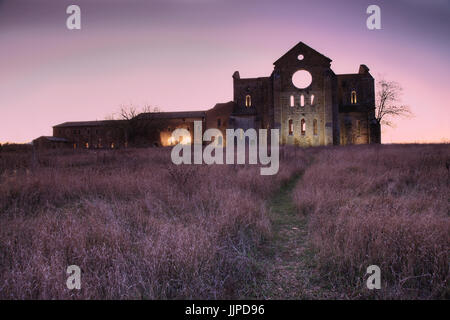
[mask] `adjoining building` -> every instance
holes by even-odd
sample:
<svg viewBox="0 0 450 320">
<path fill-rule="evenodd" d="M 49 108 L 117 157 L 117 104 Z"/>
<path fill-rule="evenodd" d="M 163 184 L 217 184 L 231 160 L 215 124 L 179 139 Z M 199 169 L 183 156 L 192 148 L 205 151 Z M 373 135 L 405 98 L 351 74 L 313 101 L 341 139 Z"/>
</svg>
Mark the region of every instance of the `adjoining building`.
<svg viewBox="0 0 450 320">
<path fill-rule="evenodd" d="M 280 129 L 280 144 L 306 146 L 360 144 L 381 143 L 380 127 L 375 118 L 375 96 L 374 79 L 366 65 L 361 64 L 357 74 L 335 74 L 331 68 L 331 59 L 301 42 L 274 62 L 274 69 L 270 76 L 255 78 L 242 78 L 237 70 L 232 76 L 234 88 L 233 101 L 218 104 L 210 110 L 202 111 L 144 113 L 130 120 L 89 121 L 85 122 L 67 122 L 53 127 L 53 138 L 64 139 L 64 146 L 75 148 L 116 148 L 134 145 L 169 146 L 175 143 L 191 143 L 193 139 L 193 121 L 202 121 L 204 130 L 211 128 L 220 129 L 225 136 L 225 129 Z M 173 141 L 170 134 L 177 128 L 183 128 L 189 131 L 191 136 L 183 137 L 182 141 Z M 46 137 L 49 142 L 61 145 L 62 141 L 52 140 Z M 40 142 L 39 146 L 48 147 L 48 144 Z"/>
<path fill-rule="evenodd" d="M 57 149 L 66 148 L 70 147 L 70 141 L 66 139 L 52 136 L 42 136 L 33 140 L 33 146 L 37 147 L 38 148 L 53 149 Z"/>
</svg>

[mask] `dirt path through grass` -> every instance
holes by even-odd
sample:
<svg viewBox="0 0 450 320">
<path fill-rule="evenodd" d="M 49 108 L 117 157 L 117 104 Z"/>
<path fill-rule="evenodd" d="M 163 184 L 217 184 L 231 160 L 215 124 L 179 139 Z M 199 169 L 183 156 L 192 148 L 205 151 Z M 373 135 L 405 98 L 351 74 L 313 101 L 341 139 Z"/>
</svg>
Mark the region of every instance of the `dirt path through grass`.
<svg viewBox="0 0 450 320">
<path fill-rule="evenodd" d="M 313 251 L 307 246 L 307 218 L 297 213 L 295 205 L 292 199 L 292 192 L 298 182 L 301 178 L 303 174 L 297 174 L 284 184 L 272 198 L 269 203 L 270 209 L 270 219 L 272 223 L 272 238 L 266 240 L 262 247 L 262 253 L 263 257 L 262 262 L 265 274 L 260 284 L 257 284 L 258 291 L 256 297 L 262 299 L 310 299 L 325 298 L 327 290 L 318 285 L 317 277 L 315 277 L 314 273 Z"/>
</svg>

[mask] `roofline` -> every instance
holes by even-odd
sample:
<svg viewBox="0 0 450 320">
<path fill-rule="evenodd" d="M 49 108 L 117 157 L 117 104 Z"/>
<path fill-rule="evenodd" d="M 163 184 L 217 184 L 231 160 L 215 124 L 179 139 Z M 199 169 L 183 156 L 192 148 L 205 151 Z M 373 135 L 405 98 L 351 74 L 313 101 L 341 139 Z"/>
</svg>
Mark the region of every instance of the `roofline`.
<svg viewBox="0 0 450 320">
<path fill-rule="evenodd" d="M 144 114 L 147 115 L 147 114 L 158 115 L 169 115 L 186 114 L 199 114 L 204 113 L 208 110 L 202 110 L 200 111 L 184 111 L 166 112 L 146 112 L 138 114 L 137 117 Z"/>
<path fill-rule="evenodd" d="M 307 47 L 318 54 L 326 59 L 330 62 L 332 62 L 332 59 L 324 55 L 308 45 L 301 41 L 298 43 L 290 49 L 277 60 L 272 64 L 275 65 L 282 59 L 287 55 L 294 49 L 298 46 L 301 45 L 303 45 Z"/>
<path fill-rule="evenodd" d="M 343 74 L 336 74 L 336 76 L 364 76 L 367 74 L 353 73 L 347 73 Z"/>
<path fill-rule="evenodd" d="M 266 79 L 270 79 L 270 76 L 265 76 L 267 77 L 262 77 L 246 78 L 240 78 L 237 80 L 257 80 Z"/>
<path fill-rule="evenodd" d="M 113 123 L 117 123 L 122 122 L 127 120 L 94 120 L 92 121 L 76 121 L 64 122 L 53 126 L 53 128 L 58 127 L 68 127 L 87 126 L 92 126 L 108 124 Z"/>
<path fill-rule="evenodd" d="M 149 112 L 139 113 L 142 114 L 170 114 L 187 113 L 201 113 L 207 111 L 205 110 L 189 110 L 187 111 L 177 111 L 157 112 Z"/>
<path fill-rule="evenodd" d="M 68 139 L 60 137 L 48 136 L 40 136 L 32 140 L 33 141 L 43 138 L 47 139 L 54 142 L 71 142 Z"/>
<path fill-rule="evenodd" d="M 352 77 L 356 76 L 361 77 L 369 77 L 373 79 L 375 78 L 373 77 L 369 72 L 365 74 L 357 73 L 341 74 L 336 74 L 337 77 L 348 77 L 352 76 Z"/>
<path fill-rule="evenodd" d="M 164 112 L 157 112 L 141 113 L 134 118 L 138 120 L 143 119 L 157 118 L 162 119 L 185 119 L 202 118 L 206 117 L 206 110 L 201 110 L 203 111 L 186 111 Z"/>
</svg>

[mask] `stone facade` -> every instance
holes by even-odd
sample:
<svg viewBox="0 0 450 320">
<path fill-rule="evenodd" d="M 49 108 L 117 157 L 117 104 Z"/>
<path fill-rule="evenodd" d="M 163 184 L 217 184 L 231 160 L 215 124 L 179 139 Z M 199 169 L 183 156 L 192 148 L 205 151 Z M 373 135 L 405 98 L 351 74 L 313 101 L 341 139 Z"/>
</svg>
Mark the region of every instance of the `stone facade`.
<svg viewBox="0 0 450 320">
<path fill-rule="evenodd" d="M 115 148 L 126 147 L 125 130 L 124 132 L 125 121 L 106 120 L 104 121 L 68 122 L 53 126 L 53 137 L 64 139 L 70 143 L 66 145 L 74 149 L 85 148 L 91 149 L 106 148 Z"/>
<path fill-rule="evenodd" d="M 33 140 L 33 146 L 44 149 L 63 149 L 70 147 L 70 143 L 67 139 L 54 137 L 55 136 L 42 136 Z"/>
<path fill-rule="evenodd" d="M 354 74 L 336 75 L 331 68 L 331 59 L 300 42 L 274 63 L 274 69 L 270 77 L 248 79 L 240 78 L 239 72 L 235 72 L 233 76 L 234 84 L 234 100 L 236 107 L 232 115 L 235 120 L 236 127 L 240 127 L 240 123 L 251 118 L 253 127 L 258 128 L 275 128 L 280 129 L 280 144 L 286 144 L 306 146 L 375 143 L 380 143 L 380 137 L 379 129 L 374 119 L 375 105 L 374 80 L 366 66 L 361 65 L 358 73 Z M 293 77 L 299 70 L 310 76 L 311 81 L 304 86 L 296 86 L 293 81 Z"/>
<path fill-rule="evenodd" d="M 206 111 L 144 113 L 129 121 L 121 120 L 77 122 L 67 122 L 53 127 L 54 144 L 59 139 L 64 139 L 65 143 L 58 142 L 59 146 L 69 146 L 75 148 L 111 148 L 126 147 L 130 145 L 169 146 L 179 142 L 190 144 L 193 140 L 193 121 L 202 121 L 203 129 L 215 128 L 221 130 L 225 138 L 225 129 L 280 129 L 280 144 L 308 146 L 380 143 L 381 139 L 379 126 L 375 119 L 375 103 L 374 80 L 366 65 L 360 65 L 358 73 L 352 74 L 335 74 L 331 68 L 332 60 L 303 43 L 301 41 L 275 62 L 273 71 L 270 76 L 257 78 L 242 78 L 237 70 L 232 76 L 234 88 L 233 101 L 221 103 Z M 186 129 L 189 135 L 180 141 L 171 141 L 171 133 L 178 128 Z M 53 141 L 48 137 L 40 145 L 48 147 Z M 297 79 L 300 74 L 305 77 Z"/>
</svg>

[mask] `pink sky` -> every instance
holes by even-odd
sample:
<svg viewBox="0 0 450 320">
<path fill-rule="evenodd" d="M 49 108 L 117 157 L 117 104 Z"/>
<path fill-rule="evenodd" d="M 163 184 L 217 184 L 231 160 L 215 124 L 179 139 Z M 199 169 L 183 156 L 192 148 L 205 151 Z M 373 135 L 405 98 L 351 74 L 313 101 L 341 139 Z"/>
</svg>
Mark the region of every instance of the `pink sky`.
<svg viewBox="0 0 450 320">
<path fill-rule="evenodd" d="M 435 0 L 424 4 L 414 0 L 392 1 L 299 1 L 191 0 L 147 1 L 74 1 L 82 8 L 82 31 L 68 31 L 65 26 L 65 7 L 73 2 L 43 0 L 39 6 L 32 0 L 0 0 L 0 111 L 0 142 L 28 142 L 41 135 L 51 135 L 53 125 L 67 121 L 104 119 L 108 115 L 117 111 L 121 104 L 150 105 L 161 107 L 164 111 L 209 109 L 217 103 L 232 100 L 232 73 L 238 69 L 242 77 L 269 76 L 273 67 L 272 63 L 301 40 L 332 59 L 332 68 L 337 74 L 357 72 L 359 64 L 367 64 L 374 76 L 383 75 L 388 79 L 398 81 L 404 88 L 403 102 L 410 105 L 416 117 L 396 120 L 396 128 L 383 130 L 383 142 L 440 142 L 450 140 L 448 108 L 450 99 L 449 48 L 448 34 L 450 17 L 449 1 Z M 382 7 L 382 30 L 370 31 L 365 27 L 367 5 L 377 3 Z"/>
</svg>

